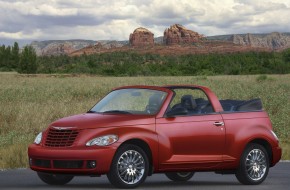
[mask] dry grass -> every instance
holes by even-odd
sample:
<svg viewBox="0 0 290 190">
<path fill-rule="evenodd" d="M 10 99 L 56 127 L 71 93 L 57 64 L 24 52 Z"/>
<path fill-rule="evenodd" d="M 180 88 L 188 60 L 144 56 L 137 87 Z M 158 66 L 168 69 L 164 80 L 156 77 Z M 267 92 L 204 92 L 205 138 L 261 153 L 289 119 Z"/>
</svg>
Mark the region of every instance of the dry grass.
<svg viewBox="0 0 290 190">
<path fill-rule="evenodd" d="M 105 77 L 83 76 L 53 75 L 19 75 L 15 73 L 0 73 L 0 168 L 4 168 L 27 167 L 27 145 L 32 142 L 37 133 L 45 129 L 49 123 L 59 118 L 71 115 L 85 112 L 93 106 L 96 102 L 113 88 L 124 85 L 131 85 L 135 84 L 142 85 L 186 84 L 195 84 L 208 86 L 222 99 L 230 98 L 237 99 L 248 99 L 258 97 L 262 99 L 265 109 L 269 114 L 273 123 L 274 129 L 283 142 L 283 159 L 290 159 L 290 145 L 286 141 L 290 136 L 290 75 L 273 75 L 265 77 L 253 76 L 220 76 L 206 77 L 202 76 L 192 77 Z"/>
</svg>

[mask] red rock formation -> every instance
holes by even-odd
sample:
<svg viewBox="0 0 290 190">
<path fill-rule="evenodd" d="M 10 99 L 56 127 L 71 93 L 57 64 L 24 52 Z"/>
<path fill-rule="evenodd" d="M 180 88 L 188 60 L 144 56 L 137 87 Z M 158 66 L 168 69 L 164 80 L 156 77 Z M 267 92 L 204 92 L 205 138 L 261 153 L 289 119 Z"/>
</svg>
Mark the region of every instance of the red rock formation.
<svg viewBox="0 0 290 190">
<path fill-rule="evenodd" d="M 187 29 L 183 26 L 178 24 L 175 24 L 171 26 L 164 31 L 164 39 L 163 37 L 164 44 L 168 45 L 181 44 L 189 44 L 200 41 L 203 36 L 198 33 Z"/>
<path fill-rule="evenodd" d="M 145 28 L 140 27 L 136 29 L 135 29 L 133 33 L 131 33 L 129 38 L 129 42 L 131 46 L 139 47 L 148 46 L 154 46 L 154 34 L 147 29 Z"/>
</svg>

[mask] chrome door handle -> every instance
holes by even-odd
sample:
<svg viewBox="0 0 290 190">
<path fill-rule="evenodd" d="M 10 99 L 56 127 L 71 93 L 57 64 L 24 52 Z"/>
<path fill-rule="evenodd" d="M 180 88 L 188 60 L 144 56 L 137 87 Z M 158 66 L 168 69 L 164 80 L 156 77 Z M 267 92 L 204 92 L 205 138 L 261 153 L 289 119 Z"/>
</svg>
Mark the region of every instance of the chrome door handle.
<svg viewBox="0 0 290 190">
<path fill-rule="evenodd" d="M 214 122 L 213 124 L 216 126 L 224 126 L 224 122 Z"/>
</svg>

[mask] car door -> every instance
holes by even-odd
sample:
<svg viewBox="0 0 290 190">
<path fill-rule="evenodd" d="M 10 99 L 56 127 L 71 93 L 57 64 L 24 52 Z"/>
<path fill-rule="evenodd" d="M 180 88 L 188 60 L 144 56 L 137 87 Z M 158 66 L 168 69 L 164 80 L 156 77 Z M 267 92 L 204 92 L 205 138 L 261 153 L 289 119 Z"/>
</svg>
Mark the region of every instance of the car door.
<svg viewBox="0 0 290 190">
<path fill-rule="evenodd" d="M 193 99 L 197 101 L 199 99 L 201 103 L 199 103 L 197 111 L 194 111 L 185 115 L 181 115 L 172 117 L 164 117 L 156 119 L 156 129 L 159 140 L 159 161 L 161 170 L 173 170 L 185 168 L 188 169 L 198 169 L 215 167 L 222 163 L 222 157 L 225 146 L 225 128 L 222 117 L 219 113 L 214 113 L 209 101 L 205 99 L 206 97 L 200 98 L 200 96 L 196 97 L 196 93 L 192 92 L 194 98 Z M 172 100 L 171 108 L 177 105 L 182 107 L 182 105 L 178 105 L 178 101 Z M 190 93 L 187 89 L 187 95 L 177 95 L 174 97 L 178 99 L 181 97 L 186 96 Z"/>
</svg>

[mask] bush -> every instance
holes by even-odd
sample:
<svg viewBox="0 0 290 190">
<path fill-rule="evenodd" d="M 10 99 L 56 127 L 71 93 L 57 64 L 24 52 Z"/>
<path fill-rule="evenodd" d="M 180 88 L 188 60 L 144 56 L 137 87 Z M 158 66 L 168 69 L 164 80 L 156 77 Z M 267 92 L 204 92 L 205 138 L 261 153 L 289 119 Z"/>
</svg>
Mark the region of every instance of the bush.
<svg viewBox="0 0 290 190">
<path fill-rule="evenodd" d="M 256 80 L 257 82 L 261 82 L 267 80 L 268 79 L 267 75 L 261 75 L 257 77 Z"/>
</svg>

